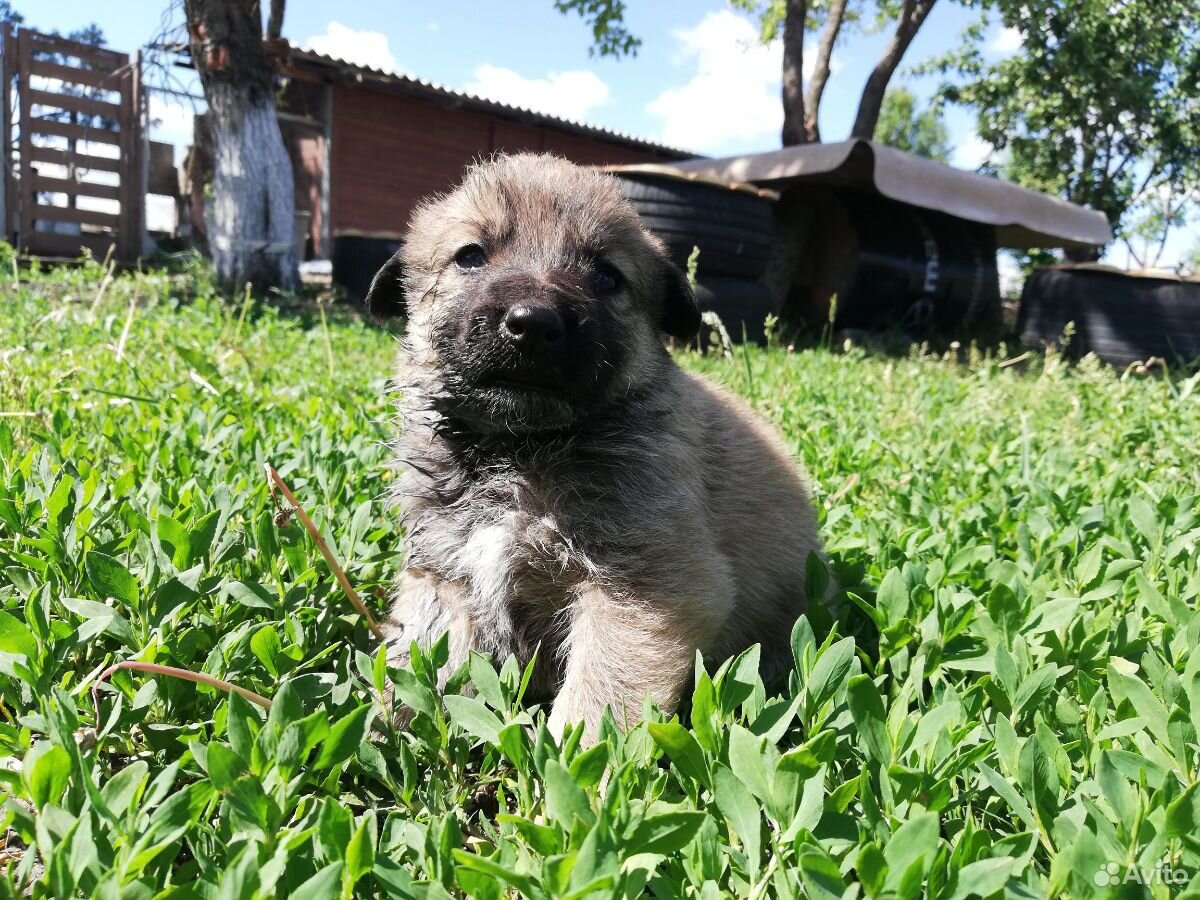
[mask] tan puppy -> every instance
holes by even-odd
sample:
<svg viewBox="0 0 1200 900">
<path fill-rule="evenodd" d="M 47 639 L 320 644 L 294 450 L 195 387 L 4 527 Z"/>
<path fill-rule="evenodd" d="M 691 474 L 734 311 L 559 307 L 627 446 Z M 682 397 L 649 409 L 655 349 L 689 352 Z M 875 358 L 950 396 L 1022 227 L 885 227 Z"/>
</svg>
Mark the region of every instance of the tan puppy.
<svg viewBox="0 0 1200 900">
<path fill-rule="evenodd" d="M 403 512 L 408 552 L 388 626 L 392 662 L 403 663 L 413 640 L 424 646 L 449 630 L 452 669 L 473 649 L 526 662 L 538 653 L 532 697 L 552 701 L 551 730 L 583 720 L 590 738 L 609 705 L 622 726 L 638 721 L 646 692 L 669 714 L 687 687 L 697 649 L 716 662 L 761 641 L 765 666 L 787 665 L 790 628 L 804 606 L 805 561 L 820 549 L 815 514 L 798 469 L 778 437 L 741 400 L 679 369 L 663 345 L 663 334 L 689 340 L 699 330 L 699 312 L 685 278 L 646 231 L 610 177 L 549 156 L 506 156 L 472 167 L 458 190 L 428 202 L 414 213 L 403 250 L 376 276 L 369 300 L 379 304 L 406 297 L 409 321 L 397 375 L 402 430 L 395 446 L 399 473 L 393 499 Z"/>
</svg>

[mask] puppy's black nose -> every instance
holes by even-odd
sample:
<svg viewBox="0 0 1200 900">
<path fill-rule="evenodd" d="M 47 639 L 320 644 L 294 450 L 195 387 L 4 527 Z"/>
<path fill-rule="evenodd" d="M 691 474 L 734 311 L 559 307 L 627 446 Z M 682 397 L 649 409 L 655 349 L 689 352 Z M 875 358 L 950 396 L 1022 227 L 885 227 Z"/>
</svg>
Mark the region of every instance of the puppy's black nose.
<svg viewBox="0 0 1200 900">
<path fill-rule="evenodd" d="M 564 324 L 562 316 L 553 306 L 542 304 L 517 304 L 508 309 L 501 322 L 501 331 L 504 337 L 512 342 L 524 352 L 534 352 L 560 343 L 564 335 Z"/>
</svg>

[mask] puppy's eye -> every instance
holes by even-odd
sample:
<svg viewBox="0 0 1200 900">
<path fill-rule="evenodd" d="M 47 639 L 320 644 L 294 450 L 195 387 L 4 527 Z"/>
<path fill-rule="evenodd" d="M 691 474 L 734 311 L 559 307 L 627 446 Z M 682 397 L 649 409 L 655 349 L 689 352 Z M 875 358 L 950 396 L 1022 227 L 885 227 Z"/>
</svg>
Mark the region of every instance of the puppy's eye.
<svg viewBox="0 0 1200 900">
<path fill-rule="evenodd" d="M 481 268 L 487 263 L 487 253 L 479 244 L 468 244 L 461 248 L 453 258 L 459 269 L 470 270 Z"/>
<path fill-rule="evenodd" d="M 594 267 L 592 275 L 592 286 L 597 295 L 610 295 L 619 290 L 623 283 L 623 278 L 620 272 L 612 265 L 599 260 Z"/>
</svg>

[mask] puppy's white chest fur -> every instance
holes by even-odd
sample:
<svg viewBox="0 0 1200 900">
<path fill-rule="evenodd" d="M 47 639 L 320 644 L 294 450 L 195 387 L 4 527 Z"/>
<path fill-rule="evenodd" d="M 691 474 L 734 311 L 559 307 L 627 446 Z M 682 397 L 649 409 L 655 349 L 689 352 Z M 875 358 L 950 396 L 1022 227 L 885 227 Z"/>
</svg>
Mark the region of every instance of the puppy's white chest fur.
<svg viewBox="0 0 1200 900">
<path fill-rule="evenodd" d="M 577 579 L 572 575 L 584 562 L 582 555 L 576 551 L 553 515 L 534 516 L 519 509 L 501 509 L 486 520 L 473 522 L 467 530 L 451 529 L 451 533 L 468 534 L 466 539 L 449 548 L 443 556 L 443 576 L 468 586 L 467 599 L 479 621 L 491 622 L 499 639 L 511 637 L 515 607 L 531 604 L 557 606 L 564 601 Z"/>
<path fill-rule="evenodd" d="M 479 599 L 485 601 L 492 597 L 494 602 L 503 596 L 509 581 L 515 547 L 518 543 L 517 513 L 509 512 L 493 523 L 477 525 L 470 533 L 466 542 L 450 554 L 452 576 L 471 585 L 473 594 Z"/>
</svg>

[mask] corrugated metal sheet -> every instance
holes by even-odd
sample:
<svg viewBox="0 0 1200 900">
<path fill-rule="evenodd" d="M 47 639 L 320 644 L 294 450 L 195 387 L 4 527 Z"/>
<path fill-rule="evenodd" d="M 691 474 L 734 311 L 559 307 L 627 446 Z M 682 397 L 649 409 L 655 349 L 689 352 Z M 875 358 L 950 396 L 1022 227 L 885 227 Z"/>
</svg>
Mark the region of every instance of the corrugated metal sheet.
<svg viewBox="0 0 1200 900">
<path fill-rule="evenodd" d="M 374 82 L 403 90 L 413 94 L 454 104 L 457 108 L 468 109 L 508 117 L 530 125 L 538 125 L 651 151 L 660 158 L 677 160 L 699 158 L 698 154 L 609 129 L 495 101 L 411 76 L 359 65 L 314 51 L 292 48 L 288 58 L 290 63 L 310 70 L 324 68 L 361 82 Z"/>
<path fill-rule="evenodd" d="M 673 164 L 686 173 L 718 178 L 730 182 L 749 182 L 759 186 L 782 191 L 794 186 L 810 185 L 871 191 L 900 202 L 993 226 L 1000 246 L 1015 248 L 1046 247 L 1086 247 L 1106 244 L 1113 236 L 1103 213 L 999 179 L 958 169 L 872 142 L 852 140 L 837 143 L 795 146 L 769 152 L 714 160 L 698 160 Z"/>
</svg>

